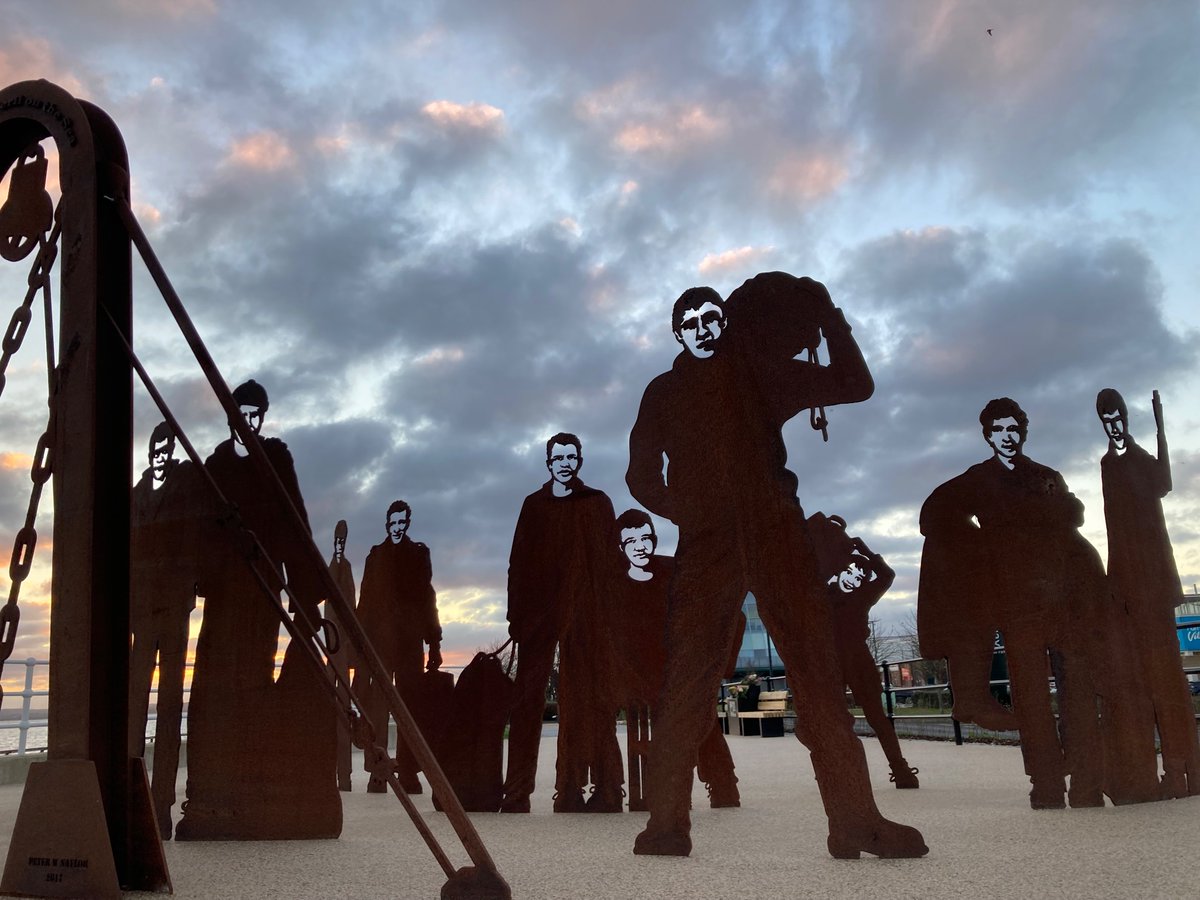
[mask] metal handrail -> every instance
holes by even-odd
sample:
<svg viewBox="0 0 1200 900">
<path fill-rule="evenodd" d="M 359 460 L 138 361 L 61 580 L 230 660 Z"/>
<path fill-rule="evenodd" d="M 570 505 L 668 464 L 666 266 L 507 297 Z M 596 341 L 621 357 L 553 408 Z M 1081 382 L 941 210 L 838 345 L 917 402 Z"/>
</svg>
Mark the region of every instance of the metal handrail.
<svg viewBox="0 0 1200 900">
<path fill-rule="evenodd" d="M 17 756 L 43 752 L 48 748 L 43 746 L 29 747 L 29 733 L 31 729 L 48 727 L 48 711 L 44 708 L 34 710 L 32 701 L 36 698 L 49 697 L 49 689 L 34 689 L 36 670 L 41 667 L 49 668 L 49 660 L 29 657 L 20 662 L 25 668 L 22 690 L 4 688 L 4 699 L 22 698 L 20 718 L 0 719 L 0 733 L 19 729 L 18 746 L 12 749 L 0 749 L 0 757 Z M 183 708 L 186 712 L 190 693 L 190 679 L 185 677 Z M 460 673 L 464 666 L 456 665 L 440 667 L 444 671 Z M 186 714 L 181 723 L 181 738 L 187 738 Z M 151 712 L 146 720 L 148 724 L 157 720 L 156 712 Z M 185 669 L 194 669 L 194 662 L 186 662 Z M 9 660 L 9 667 L 16 665 L 17 660 Z M 276 661 L 277 674 L 282 663 Z M 148 735 L 147 740 L 153 742 L 153 737 Z"/>
</svg>

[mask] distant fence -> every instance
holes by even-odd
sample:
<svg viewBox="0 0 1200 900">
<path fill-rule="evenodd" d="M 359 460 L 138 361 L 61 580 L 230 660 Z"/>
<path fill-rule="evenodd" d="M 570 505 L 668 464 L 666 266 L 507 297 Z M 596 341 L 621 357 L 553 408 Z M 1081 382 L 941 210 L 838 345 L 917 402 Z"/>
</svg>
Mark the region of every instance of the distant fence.
<svg viewBox="0 0 1200 900">
<path fill-rule="evenodd" d="M 945 661 L 916 657 L 896 661 L 882 660 L 877 664 L 880 674 L 880 690 L 887 715 L 899 736 L 939 740 L 953 740 L 960 746 L 966 741 L 979 742 L 1019 743 L 1019 733 L 1015 731 L 993 731 L 968 723 L 961 723 L 952 716 L 953 688 Z M 914 699 L 923 695 L 936 698 L 924 705 L 937 712 L 896 714 L 896 709 L 914 706 Z M 786 675 L 771 675 L 761 679 L 765 690 L 788 690 Z M 1200 665 L 1183 668 L 1194 695 L 1200 688 L 1200 682 L 1190 676 L 1200 674 Z M 1007 696 L 1010 686 L 1008 677 L 989 681 L 992 691 Z M 729 690 L 740 682 L 722 683 L 720 698 L 725 703 L 737 702 Z M 856 715 L 855 731 L 860 734 L 873 734 L 863 715 Z M 1177 630 L 1200 628 L 1200 621 L 1178 622 Z M 994 648 L 996 655 L 1005 655 L 1004 645 L 998 644 Z M 794 729 L 794 714 L 784 721 Z M 941 676 L 929 680 L 926 676 L 932 672 Z M 1055 680 L 1051 677 L 1049 683 L 1053 692 Z"/>
</svg>

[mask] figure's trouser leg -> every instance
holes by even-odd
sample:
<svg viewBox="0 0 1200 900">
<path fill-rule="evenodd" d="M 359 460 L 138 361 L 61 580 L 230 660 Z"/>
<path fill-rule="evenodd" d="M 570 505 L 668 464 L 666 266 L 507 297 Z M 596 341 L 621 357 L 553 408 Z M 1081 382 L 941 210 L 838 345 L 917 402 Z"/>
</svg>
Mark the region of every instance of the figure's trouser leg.
<svg viewBox="0 0 1200 900">
<path fill-rule="evenodd" d="M 134 633 L 130 658 L 129 701 L 129 725 L 128 730 L 130 751 L 139 757 L 144 756 L 149 702 L 158 643 L 153 633 L 154 629 L 147 624 Z"/>
<path fill-rule="evenodd" d="M 968 639 L 964 636 L 959 640 L 956 652 L 947 659 L 953 697 L 953 714 L 961 722 L 975 724 L 983 728 L 996 731 L 1016 730 L 1017 726 L 1014 714 L 997 701 L 990 691 L 991 672 L 994 653 L 994 630 L 988 629 Z"/>
<path fill-rule="evenodd" d="M 588 665 L 593 661 L 587 659 L 573 633 L 567 632 L 559 643 L 559 675 L 557 688 L 558 710 L 558 728 L 555 791 L 560 799 L 572 794 L 581 799 L 588 782 L 588 771 L 593 759 L 590 729 L 591 723 L 588 706 L 589 696 L 585 686 Z"/>
<path fill-rule="evenodd" d="M 1098 700 L 1087 666 L 1087 656 L 1066 648 L 1052 648 L 1050 652 L 1051 667 L 1055 678 L 1059 718 L 1059 732 L 1066 770 L 1070 775 L 1070 798 L 1073 805 L 1103 803 L 1101 795 L 1103 780 L 1102 762 L 1103 756 L 1102 740 L 1098 710 Z"/>
<path fill-rule="evenodd" d="M 726 790 L 734 787 L 738 782 L 733 761 L 723 732 L 719 723 L 714 723 L 698 749 L 697 768 L 697 775 L 700 781 L 711 786 L 715 790 Z"/>
<path fill-rule="evenodd" d="M 1145 700 L 1151 694 L 1137 648 L 1136 625 L 1120 600 L 1104 592 L 1106 585 L 1099 587 L 1102 602 L 1092 616 L 1097 625 L 1087 637 L 1088 670 L 1102 696 L 1100 717 L 1104 763 L 1104 790 L 1115 804 L 1146 802 L 1159 799 L 1158 755 L 1155 743 L 1155 719 L 1153 705 Z M 1077 622 L 1079 613 L 1071 612 Z"/>
<path fill-rule="evenodd" d="M 506 800 L 523 800 L 528 798 L 534 790 L 546 689 L 553 666 L 554 649 L 558 639 L 552 633 L 533 636 L 518 644 L 518 659 L 516 683 L 516 699 L 510 716 L 506 778 L 504 788 Z"/>
<path fill-rule="evenodd" d="M 354 691 L 363 703 L 363 710 L 374 731 L 375 744 L 383 750 L 384 754 L 390 757 L 389 740 L 389 724 L 390 714 L 386 695 L 382 685 L 365 669 L 361 669 L 356 674 L 354 681 Z M 364 771 L 371 772 L 372 767 L 372 754 L 367 750 L 364 754 Z M 390 673 L 392 669 L 391 660 L 383 659 L 385 671 Z"/>
<path fill-rule="evenodd" d="M 643 775 L 650 738 L 650 710 L 645 704 L 637 700 L 626 702 L 628 782 L 629 788 L 629 807 L 632 812 L 646 809 Z"/>
<path fill-rule="evenodd" d="M 590 711 L 591 724 L 592 780 L 594 792 L 619 805 L 623 795 L 624 767 L 616 734 L 616 711 L 601 702 L 595 684 Z"/>
<path fill-rule="evenodd" d="M 797 716 L 796 737 L 808 748 L 830 826 L 831 849 L 836 837 L 844 836 L 846 841 L 882 820 L 873 797 L 865 754 L 860 740 L 853 734 L 853 719 L 848 710 L 844 693 L 845 683 L 837 657 L 831 611 L 816 569 L 816 563 L 798 506 L 764 525 L 753 545 L 757 552 L 750 589 L 755 592 L 761 616 L 787 672 Z"/>
<path fill-rule="evenodd" d="M 727 653 L 747 590 L 741 573 L 732 562 L 738 551 L 717 533 L 697 537 L 681 531 L 674 578 L 670 590 L 665 632 L 667 655 L 659 697 L 654 705 L 653 733 L 646 765 L 645 793 L 650 814 L 646 834 L 688 834 L 690 827 L 689 809 L 693 770 L 701 743 L 712 728 L 715 704 L 727 659 Z"/>
<path fill-rule="evenodd" d="M 416 648 L 410 647 L 400 648 L 397 655 L 395 678 L 399 694 L 411 714 L 416 715 L 414 711 L 423 700 L 421 693 L 421 676 L 424 659 L 423 646 L 418 642 Z M 406 741 L 398 732 L 396 744 L 395 759 L 397 773 L 402 784 L 416 786 L 419 766 Z"/>
<path fill-rule="evenodd" d="M 1161 742 L 1163 766 L 1167 774 L 1175 778 L 1186 771 L 1190 793 L 1200 793 L 1200 748 L 1192 699 L 1187 679 L 1180 662 L 1179 644 L 1173 611 L 1147 610 L 1136 617 L 1142 664 L 1153 700 L 1155 717 Z"/>
<path fill-rule="evenodd" d="M 865 717 L 875 734 L 890 764 L 894 767 L 906 766 L 893 723 L 888 717 L 880 697 L 881 685 L 878 670 L 866 646 L 860 643 L 853 647 L 840 645 L 838 655 L 843 668 L 843 674 L 855 700 L 862 709 Z"/>
<path fill-rule="evenodd" d="M 183 693 L 188 635 L 188 616 L 176 614 L 174 622 L 162 629 L 162 639 L 159 646 L 159 680 L 152 789 L 154 806 L 164 833 L 169 829 L 170 811 L 176 800 L 176 783 L 181 741 L 181 728 L 183 709 Z"/>
<path fill-rule="evenodd" d="M 339 723 L 337 734 L 337 779 L 340 790 L 350 790 L 352 778 L 352 743 L 349 730 L 340 723 L 344 718 L 340 708 L 338 712 Z"/>
<path fill-rule="evenodd" d="M 1010 627 L 1004 631 L 1014 709 L 1021 735 L 1021 748 L 1026 773 L 1030 776 L 1035 788 L 1043 784 L 1057 786 L 1062 784 L 1066 769 L 1055 718 L 1052 710 L 1048 682 L 1049 669 L 1044 637 L 1033 630 Z"/>
</svg>

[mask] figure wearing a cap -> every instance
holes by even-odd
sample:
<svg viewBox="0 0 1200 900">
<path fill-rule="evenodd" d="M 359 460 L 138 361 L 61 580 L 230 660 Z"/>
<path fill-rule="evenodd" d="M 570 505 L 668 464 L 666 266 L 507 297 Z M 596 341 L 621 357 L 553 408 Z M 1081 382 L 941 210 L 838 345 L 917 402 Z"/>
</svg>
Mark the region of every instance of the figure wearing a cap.
<svg viewBox="0 0 1200 900">
<path fill-rule="evenodd" d="M 281 617 L 245 558 L 245 535 L 235 525 L 215 530 L 207 541 L 200 587 L 205 603 L 190 701 L 187 802 L 175 838 L 187 840 L 294 839 L 337 837 L 341 828 L 341 805 L 336 782 L 336 720 L 316 672 L 296 641 L 289 645 L 277 682 L 274 671 Z M 258 559 L 257 566 L 276 594 L 282 590 L 281 572 L 311 619 L 319 621 L 320 573 L 311 565 L 289 517 L 276 501 L 231 423 L 231 437 L 217 446 L 205 464 L 244 528 L 254 534 L 273 566 Z M 232 395 L 307 528 L 308 521 L 291 454 L 280 439 L 258 437 L 268 405 L 267 392 L 253 379 L 238 387 Z"/>
</svg>

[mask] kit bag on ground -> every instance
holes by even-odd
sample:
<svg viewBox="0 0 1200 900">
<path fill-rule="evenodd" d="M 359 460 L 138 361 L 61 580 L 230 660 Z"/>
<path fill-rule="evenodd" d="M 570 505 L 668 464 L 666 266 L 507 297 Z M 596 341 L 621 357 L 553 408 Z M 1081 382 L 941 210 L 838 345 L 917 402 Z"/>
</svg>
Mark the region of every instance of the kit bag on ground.
<svg viewBox="0 0 1200 900">
<path fill-rule="evenodd" d="M 453 673 L 438 670 L 424 671 L 421 678 L 419 696 L 411 711 L 428 745 L 433 749 L 439 746 L 447 729 L 455 686 Z"/>
<path fill-rule="evenodd" d="M 502 649 L 492 653 L 478 653 L 460 675 L 455 685 L 443 736 L 437 747 L 439 762 L 465 810 L 471 812 L 497 812 L 503 799 L 503 752 L 504 734 L 511 706 L 515 698 L 515 686 L 500 660 Z M 436 791 L 433 798 L 435 809 L 442 809 Z"/>
</svg>

